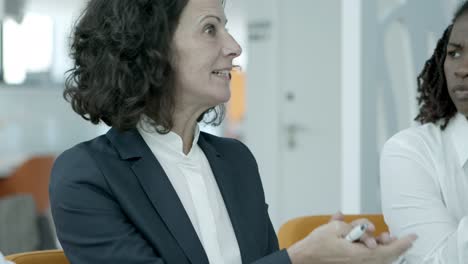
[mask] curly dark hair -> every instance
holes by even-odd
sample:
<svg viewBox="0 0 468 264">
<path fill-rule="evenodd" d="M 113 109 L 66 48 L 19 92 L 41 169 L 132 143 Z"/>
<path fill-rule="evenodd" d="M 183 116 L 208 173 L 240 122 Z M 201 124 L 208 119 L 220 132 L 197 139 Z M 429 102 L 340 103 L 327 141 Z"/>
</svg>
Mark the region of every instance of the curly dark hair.
<svg viewBox="0 0 468 264">
<path fill-rule="evenodd" d="M 463 15 L 468 11 L 468 1 L 465 1 L 457 10 L 451 24 L 445 30 L 442 36 L 439 40 L 433 54 L 430 59 L 426 61 L 423 70 L 417 77 L 418 93 L 419 115 L 414 119 L 422 124 L 429 123 L 435 123 L 442 121 L 440 127 L 443 131 L 447 126 L 450 120 L 457 112 L 457 110 L 449 95 L 447 85 L 444 68 L 444 64 L 446 57 L 448 43 L 454 23 Z"/>
<path fill-rule="evenodd" d="M 189 0 L 91 0 L 77 21 L 71 39 L 71 57 L 74 62 L 73 68 L 68 71 L 63 97 L 71 103 L 73 110 L 86 119 L 97 125 L 101 120 L 108 125 L 123 131 L 134 128 L 143 115 L 149 116 L 159 133 L 168 133 L 173 127 L 173 115 L 175 107 L 174 70 L 171 64 L 171 42 L 181 14 Z M 199 117 L 198 121 L 202 120 L 206 113 L 215 112 L 207 123 L 219 124 L 224 116 L 224 105 L 209 109 Z"/>
</svg>

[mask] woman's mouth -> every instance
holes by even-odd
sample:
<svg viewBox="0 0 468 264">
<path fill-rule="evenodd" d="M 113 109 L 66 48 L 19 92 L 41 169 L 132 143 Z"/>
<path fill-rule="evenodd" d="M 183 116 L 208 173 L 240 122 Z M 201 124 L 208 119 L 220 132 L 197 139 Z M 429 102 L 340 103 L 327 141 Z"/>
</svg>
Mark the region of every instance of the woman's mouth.
<svg viewBox="0 0 468 264">
<path fill-rule="evenodd" d="M 458 85 L 460 86 L 457 86 L 453 89 L 453 93 L 456 97 L 457 99 L 462 100 L 468 100 L 468 86 L 462 85 Z"/>
<path fill-rule="evenodd" d="M 231 74 L 229 70 L 216 70 L 211 73 L 214 74 L 216 76 L 225 80 L 231 80 Z"/>
</svg>

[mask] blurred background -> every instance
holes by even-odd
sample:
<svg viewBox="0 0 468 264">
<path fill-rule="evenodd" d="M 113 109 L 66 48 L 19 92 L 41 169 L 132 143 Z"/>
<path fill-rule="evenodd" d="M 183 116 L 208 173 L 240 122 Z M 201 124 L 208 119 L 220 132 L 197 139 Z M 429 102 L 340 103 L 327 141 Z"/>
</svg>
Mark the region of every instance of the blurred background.
<svg viewBox="0 0 468 264">
<path fill-rule="evenodd" d="M 219 127 L 203 127 L 207 131 L 217 135 L 236 138 L 246 143 L 257 158 L 273 223 L 276 229 L 290 218 L 306 215 L 330 214 L 340 210 L 347 214 L 366 213 L 380 213 L 379 173 L 378 168 L 379 154 L 384 142 L 398 131 L 413 125 L 417 111 L 416 77 L 448 23 L 459 0 L 227 0 L 226 11 L 229 21 L 228 28 L 244 49 L 244 54 L 235 61 L 243 70 L 234 74 L 226 121 Z M 37 249 L 53 248 L 57 246 L 49 209 L 47 189 L 50 166 L 57 155 L 76 144 L 104 133 L 109 129 L 104 125 L 94 126 L 79 117 L 62 97 L 65 72 L 72 66 L 68 54 L 70 31 L 86 2 L 82 0 L 0 0 L 0 251 L 6 254 Z"/>
</svg>

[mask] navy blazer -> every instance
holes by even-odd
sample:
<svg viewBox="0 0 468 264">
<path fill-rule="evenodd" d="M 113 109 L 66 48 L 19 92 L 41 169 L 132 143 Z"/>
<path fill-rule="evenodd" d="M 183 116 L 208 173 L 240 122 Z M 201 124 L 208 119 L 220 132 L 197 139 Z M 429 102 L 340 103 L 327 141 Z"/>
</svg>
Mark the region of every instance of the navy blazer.
<svg viewBox="0 0 468 264">
<path fill-rule="evenodd" d="M 141 264 L 184 263 L 208 264 L 208 258 L 184 208 L 163 169 L 136 129 L 124 132 L 112 128 L 107 134 L 80 144 L 66 151 L 58 157 L 52 171 L 50 186 L 50 195 L 51 207 L 58 237 L 66 255 L 72 264 L 111 264 L 128 263 Z M 256 161 L 250 151 L 243 144 L 236 140 L 216 137 L 202 132 L 197 142 L 207 157 L 225 203 L 233 226 L 240 249 L 242 262 L 263 264 L 272 263 L 291 263 L 286 250 L 278 250 L 277 238 L 269 217 Z"/>
</svg>

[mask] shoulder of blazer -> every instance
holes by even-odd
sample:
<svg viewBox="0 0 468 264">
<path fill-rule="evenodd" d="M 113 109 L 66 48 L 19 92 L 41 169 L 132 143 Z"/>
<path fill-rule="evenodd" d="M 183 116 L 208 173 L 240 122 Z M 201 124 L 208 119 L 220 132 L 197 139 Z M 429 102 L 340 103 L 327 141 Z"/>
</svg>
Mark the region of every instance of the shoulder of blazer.
<svg viewBox="0 0 468 264">
<path fill-rule="evenodd" d="M 63 152 L 56 160 L 65 159 L 70 159 L 83 156 L 83 155 L 87 155 L 89 157 L 95 158 L 100 156 L 113 157 L 118 157 L 118 153 L 110 141 L 106 137 L 104 134 L 88 141 L 82 142 Z"/>
<path fill-rule="evenodd" d="M 75 189 L 79 186 L 92 186 L 89 190 L 97 191 L 110 197 L 107 183 L 100 166 L 104 163 L 103 160 L 119 160 L 118 155 L 104 136 L 100 136 L 92 140 L 80 143 L 67 150 L 57 157 L 51 172 L 49 187 L 49 191 L 51 202 L 60 203 L 59 199 L 65 199 L 62 197 L 68 197 L 69 188 Z"/>
<path fill-rule="evenodd" d="M 201 131 L 199 143 L 203 143 L 204 140 L 213 147 L 220 154 L 224 156 L 239 155 L 239 154 L 244 157 L 248 157 L 254 159 L 254 157 L 252 153 L 246 145 L 240 141 L 236 139 L 230 138 L 220 137 L 210 134 Z"/>
</svg>

